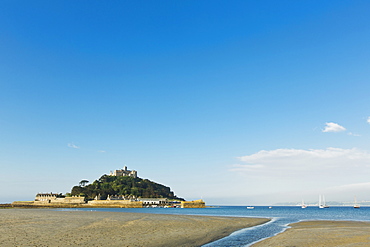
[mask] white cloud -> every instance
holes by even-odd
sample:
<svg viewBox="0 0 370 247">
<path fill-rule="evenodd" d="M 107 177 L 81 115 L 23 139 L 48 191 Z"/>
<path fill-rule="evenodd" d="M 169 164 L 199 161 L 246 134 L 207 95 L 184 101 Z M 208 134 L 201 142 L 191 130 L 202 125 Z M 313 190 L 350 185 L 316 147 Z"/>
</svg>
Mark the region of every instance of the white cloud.
<svg viewBox="0 0 370 247">
<path fill-rule="evenodd" d="M 333 191 L 337 190 L 342 192 L 345 191 L 362 190 L 366 189 L 368 192 L 370 189 L 370 182 L 366 182 L 364 183 L 346 184 L 344 185 L 333 187 L 328 188 L 328 190 L 333 190 Z"/>
<path fill-rule="evenodd" d="M 370 124 L 370 117 L 368 117 L 367 122 L 368 123 Z"/>
<path fill-rule="evenodd" d="M 360 135 L 355 133 L 349 132 L 348 135 L 359 137 L 357 136 L 362 136 Z"/>
<path fill-rule="evenodd" d="M 342 126 L 336 123 L 331 122 L 327 122 L 325 127 L 323 131 L 322 129 L 322 132 L 339 132 L 344 131 L 347 129 Z"/>
<path fill-rule="evenodd" d="M 353 204 L 353 200 L 356 195 L 358 200 L 358 201 L 365 200 L 369 201 L 369 198 L 368 193 L 370 189 L 370 182 L 363 182 L 365 183 L 361 183 L 347 184 L 339 186 L 331 187 L 327 188 L 326 193 L 329 194 L 336 195 L 334 194 L 339 194 L 343 197 L 345 197 L 344 203 L 345 202 L 347 202 L 347 204 Z"/>
<path fill-rule="evenodd" d="M 81 147 L 74 145 L 76 144 L 70 143 L 68 143 L 67 146 L 71 148 L 79 149 Z"/>
<path fill-rule="evenodd" d="M 278 193 L 282 193 L 290 191 L 295 191 L 302 192 L 312 190 L 317 190 L 349 184 L 363 183 L 369 181 L 368 176 L 370 172 L 370 153 L 356 148 L 348 149 L 334 148 L 330 147 L 325 149 L 311 149 L 307 150 L 299 149 L 279 149 L 267 151 L 263 150 L 253 154 L 239 157 L 242 164 L 233 165 L 230 171 L 235 173 L 244 178 L 245 184 L 245 189 L 249 193 L 257 194 Z"/>
<path fill-rule="evenodd" d="M 370 153 L 364 152 L 366 151 L 361 151 L 355 148 L 351 149 L 344 149 L 330 147 L 326 149 L 311 149 L 307 150 L 299 149 L 278 149 L 269 151 L 263 150 L 251 155 L 244 156 L 238 158 L 242 161 L 249 163 L 263 163 L 267 164 L 272 162 L 276 164 L 277 163 L 296 163 L 297 161 L 314 160 L 320 159 L 321 161 L 328 160 L 335 158 L 350 157 L 367 157 L 370 161 Z"/>
<path fill-rule="evenodd" d="M 106 153 L 106 151 L 102 150 L 97 151 L 101 153 Z"/>
</svg>

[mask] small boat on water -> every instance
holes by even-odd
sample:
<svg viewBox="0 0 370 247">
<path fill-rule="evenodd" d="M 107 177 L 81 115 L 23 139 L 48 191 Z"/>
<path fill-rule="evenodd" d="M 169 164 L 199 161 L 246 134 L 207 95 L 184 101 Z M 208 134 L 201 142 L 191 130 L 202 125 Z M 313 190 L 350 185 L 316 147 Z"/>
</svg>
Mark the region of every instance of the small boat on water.
<svg viewBox="0 0 370 247">
<path fill-rule="evenodd" d="M 325 196 L 323 196 L 319 195 L 319 208 L 329 208 L 328 204 L 327 206 L 325 200 Z"/>
<path fill-rule="evenodd" d="M 354 200 L 354 208 L 358 209 L 359 207 L 360 209 L 360 205 L 358 204 L 357 203 L 357 199 L 355 195 Z"/>
<path fill-rule="evenodd" d="M 301 208 L 307 208 L 307 205 L 305 205 L 303 199 L 302 200 Z"/>
<path fill-rule="evenodd" d="M 254 207 L 252 206 L 247 206 L 247 209 L 254 209 Z"/>
</svg>

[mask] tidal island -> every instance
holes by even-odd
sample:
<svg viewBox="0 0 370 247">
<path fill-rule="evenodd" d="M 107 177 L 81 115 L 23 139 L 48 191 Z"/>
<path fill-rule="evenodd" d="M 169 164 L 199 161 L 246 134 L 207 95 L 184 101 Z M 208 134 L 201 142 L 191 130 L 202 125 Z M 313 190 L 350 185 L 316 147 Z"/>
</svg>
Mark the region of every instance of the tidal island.
<svg viewBox="0 0 370 247">
<path fill-rule="evenodd" d="M 3 246 L 143 246 L 151 247 L 168 246 L 200 246 L 226 236 L 240 229 L 262 224 L 270 220 L 266 219 L 235 217 L 226 217 L 156 214 L 144 213 L 110 212 L 96 211 L 92 208 L 113 207 L 129 208 L 158 207 L 205 208 L 204 200 L 187 201 L 175 195 L 170 188 L 146 179 L 139 178 L 136 171 L 124 168 L 102 176 L 90 184 L 87 180 L 80 181 L 79 185 L 73 187 L 70 193 L 38 193 L 33 201 L 20 201 L 14 202 L 10 205 L 4 205 L 0 211 L 2 222 L 0 226 L 0 241 Z M 73 210 L 73 208 L 85 208 L 91 208 L 91 210 Z"/>
<path fill-rule="evenodd" d="M 78 185 L 73 187 L 70 193 L 63 194 L 61 193 L 37 193 L 34 201 L 16 201 L 12 203 L 12 207 L 43 207 L 60 208 L 87 207 L 92 208 L 96 207 L 101 208 L 132 208 L 155 207 L 201 208 L 205 208 L 206 206 L 203 200 L 186 201 L 185 199 L 176 196 L 170 188 L 161 184 L 145 179 L 139 178 L 136 170 L 128 170 L 126 166 L 122 169 L 111 171 L 109 175 L 105 174 L 90 184 L 88 180 L 81 180 Z"/>
</svg>

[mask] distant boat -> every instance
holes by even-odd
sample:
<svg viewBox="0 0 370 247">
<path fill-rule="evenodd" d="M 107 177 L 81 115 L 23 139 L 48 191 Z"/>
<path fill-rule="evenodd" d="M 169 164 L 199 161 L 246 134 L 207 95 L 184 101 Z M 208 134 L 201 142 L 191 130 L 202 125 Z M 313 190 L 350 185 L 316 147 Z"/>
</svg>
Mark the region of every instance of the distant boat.
<svg viewBox="0 0 370 247">
<path fill-rule="evenodd" d="M 354 200 L 354 208 L 360 208 L 360 205 L 357 204 L 357 199 L 355 195 Z"/>
<path fill-rule="evenodd" d="M 325 196 L 323 196 L 319 195 L 319 208 L 329 208 L 328 204 L 327 206 L 325 200 Z"/>
<path fill-rule="evenodd" d="M 272 206 L 267 207 L 270 209 L 272 209 Z"/>
<path fill-rule="evenodd" d="M 254 209 L 254 207 L 252 206 L 247 206 L 247 209 Z"/>
<path fill-rule="evenodd" d="M 323 196 L 323 202 L 324 208 L 329 208 L 329 207 L 326 203 L 324 194 Z"/>
<path fill-rule="evenodd" d="M 324 208 L 324 206 L 322 202 L 322 198 L 320 194 L 319 197 L 319 203 L 318 204 L 319 208 Z"/>
<path fill-rule="evenodd" d="M 305 205 L 303 199 L 302 200 L 301 208 L 307 208 L 307 205 Z"/>
</svg>

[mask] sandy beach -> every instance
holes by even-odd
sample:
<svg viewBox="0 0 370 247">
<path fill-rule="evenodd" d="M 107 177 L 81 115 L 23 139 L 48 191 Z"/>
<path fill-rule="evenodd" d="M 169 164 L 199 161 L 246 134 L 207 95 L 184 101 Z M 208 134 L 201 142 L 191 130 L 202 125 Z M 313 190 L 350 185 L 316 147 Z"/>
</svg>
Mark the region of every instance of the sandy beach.
<svg viewBox="0 0 370 247">
<path fill-rule="evenodd" d="M 123 246 L 200 246 L 228 235 L 237 230 L 267 222 L 267 219 L 198 216 L 180 215 L 162 215 L 138 213 L 127 213 L 84 211 L 58 211 L 47 209 L 0 209 L 0 240 L 1 246 Z"/>
<path fill-rule="evenodd" d="M 289 229 L 284 232 L 273 237 L 254 244 L 253 247 L 291 247 L 295 246 L 310 247 L 353 247 L 370 246 L 370 222 L 340 221 L 308 221 L 306 222 L 302 222 L 291 224 Z"/>
</svg>

